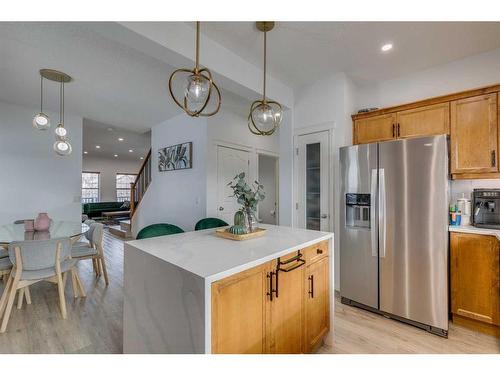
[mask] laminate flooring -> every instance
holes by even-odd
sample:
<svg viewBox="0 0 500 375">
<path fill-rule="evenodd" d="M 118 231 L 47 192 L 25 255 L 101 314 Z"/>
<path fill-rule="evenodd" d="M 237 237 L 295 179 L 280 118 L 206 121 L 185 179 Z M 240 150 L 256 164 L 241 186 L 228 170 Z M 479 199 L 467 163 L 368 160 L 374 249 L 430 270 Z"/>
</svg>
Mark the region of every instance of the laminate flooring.
<svg viewBox="0 0 500 375">
<path fill-rule="evenodd" d="M 66 295 L 68 318 L 63 320 L 59 312 L 57 288 L 54 284 L 43 282 L 31 286 L 32 305 L 25 305 L 19 310 L 14 306 L 6 333 L 0 335 L 0 353 L 122 353 L 123 312 L 123 240 L 112 235 L 105 231 L 104 240 L 105 257 L 111 284 L 106 287 L 103 278 L 95 279 L 90 260 L 80 261 L 78 265 L 79 274 L 86 289 L 87 297 L 83 299 L 73 299 L 70 281 L 66 286 Z M 417 328 L 359 309 L 341 304 L 337 297 L 334 320 L 334 346 L 324 345 L 317 352 L 322 354 L 337 353 L 345 354 L 350 353 L 500 353 L 500 340 L 493 337 L 450 324 L 449 338 L 445 339 L 435 336 Z"/>
</svg>

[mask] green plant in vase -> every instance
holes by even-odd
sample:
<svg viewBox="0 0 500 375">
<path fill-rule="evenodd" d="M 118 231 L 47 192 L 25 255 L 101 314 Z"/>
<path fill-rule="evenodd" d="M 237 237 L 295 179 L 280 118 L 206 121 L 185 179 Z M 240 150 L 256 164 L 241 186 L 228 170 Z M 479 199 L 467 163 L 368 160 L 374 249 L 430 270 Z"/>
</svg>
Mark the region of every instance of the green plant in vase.
<svg viewBox="0 0 500 375">
<path fill-rule="evenodd" d="M 254 231 L 252 218 L 254 217 L 257 209 L 258 203 L 265 199 L 264 186 L 255 180 L 253 186 L 248 185 L 245 179 L 245 173 L 243 172 L 235 176 L 235 178 L 227 184 L 233 191 L 233 195 L 242 206 L 241 210 L 246 216 L 249 232 L 253 232 Z M 236 221 L 236 214 L 235 219 Z"/>
</svg>

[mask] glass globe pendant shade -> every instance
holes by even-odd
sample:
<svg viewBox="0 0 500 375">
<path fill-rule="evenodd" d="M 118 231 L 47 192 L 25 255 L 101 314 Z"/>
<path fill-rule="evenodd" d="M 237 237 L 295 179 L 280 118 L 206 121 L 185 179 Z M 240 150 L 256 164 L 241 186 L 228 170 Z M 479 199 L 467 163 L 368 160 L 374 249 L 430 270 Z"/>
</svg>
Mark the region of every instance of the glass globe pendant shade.
<svg viewBox="0 0 500 375">
<path fill-rule="evenodd" d="M 268 132 L 273 130 L 275 121 L 275 114 L 273 108 L 267 104 L 262 103 L 256 107 L 253 111 L 252 116 L 255 124 L 257 128 L 264 132 Z"/>
<path fill-rule="evenodd" d="M 55 132 L 55 134 L 59 137 L 65 137 L 67 133 L 67 131 L 64 127 L 62 123 L 61 123 L 56 127 Z"/>
<path fill-rule="evenodd" d="M 50 128 L 50 121 L 49 117 L 45 113 L 41 112 L 35 115 L 33 119 L 33 127 L 36 129 L 41 130 L 45 130 L 49 128 Z"/>
<path fill-rule="evenodd" d="M 193 74 L 189 76 L 188 75 L 187 79 L 185 91 L 185 97 L 189 103 L 191 103 L 194 105 L 199 105 L 204 104 L 207 99 L 209 92 L 210 86 L 210 82 L 204 77 L 201 75 Z"/>
<path fill-rule="evenodd" d="M 54 150 L 57 154 L 61 156 L 65 156 L 70 155 L 72 151 L 72 147 L 68 140 L 63 138 L 58 138 L 60 139 L 57 139 L 53 146 Z"/>
</svg>

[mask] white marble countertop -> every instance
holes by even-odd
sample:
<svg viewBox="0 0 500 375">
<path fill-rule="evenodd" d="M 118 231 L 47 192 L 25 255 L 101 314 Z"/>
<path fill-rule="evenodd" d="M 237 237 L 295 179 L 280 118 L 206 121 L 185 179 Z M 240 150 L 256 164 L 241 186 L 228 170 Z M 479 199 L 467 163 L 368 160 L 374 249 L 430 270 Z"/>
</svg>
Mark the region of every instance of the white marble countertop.
<svg viewBox="0 0 500 375">
<path fill-rule="evenodd" d="M 333 238 L 333 233 L 299 229 L 284 226 L 260 225 L 260 227 L 266 228 L 267 232 L 263 237 L 242 241 L 233 241 L 216 236 L 213 229 L 189 232 L 126 242 L 127 246 L 125 251 L 136 249 L 140 250 L 206 279 L 212 282 L 264 263 L 268 261 L 321 241 Z M 333 249 L 329 249 L 332 254 Z"/>
<path fill-rule="evenodd" d="M 475 227 L 471 225 L 465 225 L 463 226 L 449 226 L 449 231 L 452 232 L 467 233 L 485 235 L 495 236 L 499 241 L 500 239 L 500 230 L 494 229 L 485 228 L 481 228 Z"/>
</svg>

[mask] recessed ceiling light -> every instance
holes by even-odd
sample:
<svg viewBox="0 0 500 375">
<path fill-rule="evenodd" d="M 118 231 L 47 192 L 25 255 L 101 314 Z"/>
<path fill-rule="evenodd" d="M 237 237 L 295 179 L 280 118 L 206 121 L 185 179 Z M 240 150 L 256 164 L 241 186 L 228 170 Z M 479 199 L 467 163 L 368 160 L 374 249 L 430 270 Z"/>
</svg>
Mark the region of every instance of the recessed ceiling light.
<svg viewBox="0 0 500 375">
<path fill-rule="evenodd" d="M 84 151 L 84 154 L 88 154 L 88 152 L 86 151 Z"/>
<path fill-rule="evenodd" d="M 116 154 L 114 154 L 114 157 L 118 157 L 118 155 Z"/>
<path fill-rule="evenodd" d="M 115 129 L 111 127 L 108 127 L 107 129 L 108 131 L 112 131 Z"/>
<path fill-rule="evenodd" d="M 145 158 L 141 156 L 140 159 L 141 160 L 143 160 Z"/>
<path fill-rule="evenodd" d="M 129 149 L 128 152 L 132 153 L 133 151 L 133 149 Z"/>
<path fill-rule="evenodd" d="M 96 145 L 95 147 L 96 149 L 100 149 L 102 147 L 100 145 Z"/>
<path fill-rule="evenodd" d="M 118 141 L 122 142 L 123 140 L 124 142 L 124 139 L 120 137 L 119 139 L 118 137 Z"/>
<path fill-rule="evenodd" d="M 385 43 L 387 44 L 382 45 L 381 50 L 383 52 L 387 52 L 389 51 L 393 48 L 393 44 L 391 43 Z"/>
</svg>

